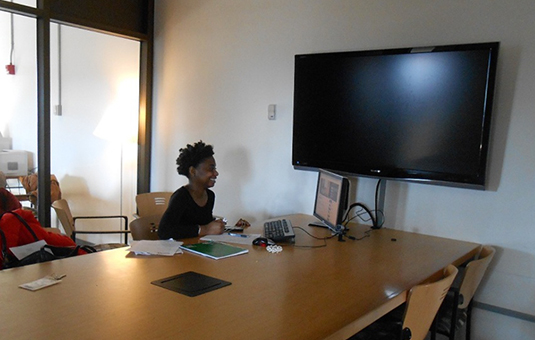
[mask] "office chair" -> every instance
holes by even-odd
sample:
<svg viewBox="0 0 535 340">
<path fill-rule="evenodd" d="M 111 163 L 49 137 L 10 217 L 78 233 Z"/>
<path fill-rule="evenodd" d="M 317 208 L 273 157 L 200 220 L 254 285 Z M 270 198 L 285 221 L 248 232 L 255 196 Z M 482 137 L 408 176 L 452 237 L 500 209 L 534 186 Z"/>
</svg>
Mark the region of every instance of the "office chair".
<svg viewBox="0 0 535 340">
<path fill-rule="evenodd" d="M 26 176 L 20 177 L 20 183 L 24 188 L 33 207 L 37 207 L 38 189 L 38 173 L 33 173 Z M 59 183 L 57 178 L 54 174 L 50 174 L 50 188 L 51 202 L 61 199 L 62 195 Z"/>
<path fill-rule="evenodd" d="M 130 224 L 130 229 L 133 240 L 157 240 L 159 239 L 157 231 L 158 231 L 158 226 L 162 215 L 152 215 L 138 218 L 133 220 Z"/>
<path fill-rule="evenodd" d="M 436 333 L 448 336 L 449 340 L 454 340 L 456 332 L 466 323 L 466 330 L 465 339 L 470 340 L 472 305 L 472 299 L 495 253 L 495 249 L 490 246 L 484 246 L 481 250 L 477 260 L 474 260 L 468 263 L 465 268 L 461 269 L 461 273 L 452 286 L 438 313 L 437 318 L 433 326 L 431 339 L 436 340 Z"/>
<path fill-rule="evenodd" d="M 406 304 L 381 318 L 360 332 L 351 337 L 350 340 L 391 340 L 424 340 L 427 335 L 440 306 L 459 270 L 454 265 L 448 265 L 443 272 L 443 276 L 440 280 L 430 283 L 423 284 L 415 286 L 409 291 Z"/>
<path fill-rule="evenodd" d="M 137 213 L 136 217 L 142 217 L 154 215 L 163 215 L 163 214 L 167 208 L 172 192 L 152 192 L 139 194 L 136 197 Z"/>
<path fill-rule="evenodd" d="M 120 234 L 124 235 L 125 243 L 120 243 L 101 245 L 93 246 L 98 250 L 102 250 L 126 246 L 128 243 L 128 235 L 130 232 L 128 229 L 128 218 L 123 215 L 113 215 L 91 216 L 79 216 L 73 217 L 67 201 L 64 199 L 60 199 L 53 202 L 52 205 L 60 222 L 64 229 L 67 236 L 71 237 L 76 243 L 76 234 Z M 103 231 L 99 230 L 80 230 L 76 228 L 76 221 L 83 219 L 115 219 L 115 218 L 124 220 L 124 230 L 107 230 Z"/>
<path fill-rule="evenodd" d="M 5 189 L 7 185 L 7 179 L 5 174 L 1 171 L 0 172 L 0 188 L 4 188 Z"/>
</svg>

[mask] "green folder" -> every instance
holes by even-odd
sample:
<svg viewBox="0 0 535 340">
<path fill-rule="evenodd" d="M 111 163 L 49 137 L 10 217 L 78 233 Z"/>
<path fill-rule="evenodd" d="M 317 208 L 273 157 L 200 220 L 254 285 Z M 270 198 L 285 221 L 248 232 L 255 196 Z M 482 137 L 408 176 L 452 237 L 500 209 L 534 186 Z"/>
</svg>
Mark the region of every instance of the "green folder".
<svg viewBox="0 0 535 340">
<path fill-rule="evenodd" d="M 194 244 L 182 245 L 181 248 L 188 251 L 204 256 L 214 259 L 220 259 L 238 255 L 248 253 L 247 249 L 216 242 L 203 242 Z"/>
</svg>

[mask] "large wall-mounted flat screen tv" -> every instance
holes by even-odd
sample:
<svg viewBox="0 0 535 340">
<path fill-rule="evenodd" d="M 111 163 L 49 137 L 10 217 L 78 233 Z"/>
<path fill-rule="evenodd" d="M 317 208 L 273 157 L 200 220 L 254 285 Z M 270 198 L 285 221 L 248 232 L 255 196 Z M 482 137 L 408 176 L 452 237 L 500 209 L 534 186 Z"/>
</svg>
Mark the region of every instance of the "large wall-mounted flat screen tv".
<svg viewBox="0 0 535 340">
<path fill-rule="evenodd" d="M 324 168 L 362 176 L 427 182 L 484 189 L 485 181 L 491 117 L 499 42 L 486 43 L 346 52 L 295 55 L 295 70 L 292 163 L 297 168 Z"/>
</svg>

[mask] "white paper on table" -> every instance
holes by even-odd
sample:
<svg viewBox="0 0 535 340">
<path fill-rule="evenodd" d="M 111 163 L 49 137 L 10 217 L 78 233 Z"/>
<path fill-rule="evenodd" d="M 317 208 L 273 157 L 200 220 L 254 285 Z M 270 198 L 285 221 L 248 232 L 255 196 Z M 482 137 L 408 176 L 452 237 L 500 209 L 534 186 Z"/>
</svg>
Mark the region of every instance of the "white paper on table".
<svg viewBox="0 0 535 340">
<path fill-rule="evenodd" d="M 10 249 L 13 254 L 19 260 L 20 260 L 33 253 L 39 250 L 44 246 L 47 244 L 44 240 L 40 240 L 35 242 L 27 244 L 22 246 L 12 247 Z"/>
<path fill-rule="evenodd" d="M 34 281 L 19 285 L 20 288 L 23 288 L 31 291 L 35 291 L 61 282 L 63 281 L 61 279 L 57 279 L 51 276 L 46 276 L 42 278 Z"/>
<path fill-rule="evenodd" d="M 242 244 L 247 245 L 251 245 L 253 240 L 261 236 L 260 234 L 248 234 L 228 233 L 224 233 L 219 235 L 207 235 L 199 239 L 203 241 L 208 241 L 228 243 Z"/>
<path fill-rule="evenodd" d="M 134 253 L 138 255 L 155 255 L 172 256 L 176 254 L 182 254 L 180 247 L 183 243 L 183 242 L 171 240 L 141 240 L 139 241 L 132 241 L 129 251 Z"/>
</svg>

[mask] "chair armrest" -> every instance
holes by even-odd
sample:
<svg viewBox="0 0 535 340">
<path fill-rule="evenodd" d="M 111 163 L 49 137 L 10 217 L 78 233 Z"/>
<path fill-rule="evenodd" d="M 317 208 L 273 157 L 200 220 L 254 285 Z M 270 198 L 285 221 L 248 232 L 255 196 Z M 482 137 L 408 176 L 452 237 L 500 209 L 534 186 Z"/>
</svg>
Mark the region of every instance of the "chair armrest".
<svg viewBox="0 0 535 340">
<path fill-rule="evenodd" d="M 121 234 L 125 235 L 125 244 L 128 244 L 128 238 L 127 234 L 130 234 L 130 231 L 128 229 L 128 220 L 127 216 L 123 215 L 100 215 L 98 216 L 79 216 L 73 217 L 73 224 L 74 226 L 72 234 L 73 239 L 75 239 L 77 234 Z M 124 230 L 111 230 L 101 231 L 93 230 L 95 231 L 87 230 L 77 230 L 75 226 L 76 220 L 87 219 L 85 220 L 94 219 L 115 219 L 113 218 L 124 219 Z"/>
<path fill-rule="evenodd" d="M 127 216 L 123 215 L 104 215 L 100 216 L 79 216 L 73 217 L 73 224 L 75 224 L 77 219 L 106 219 L 119 218 L 124 220 L 124 230 L 128 230 L 128 220 Z"/>
</svg>

